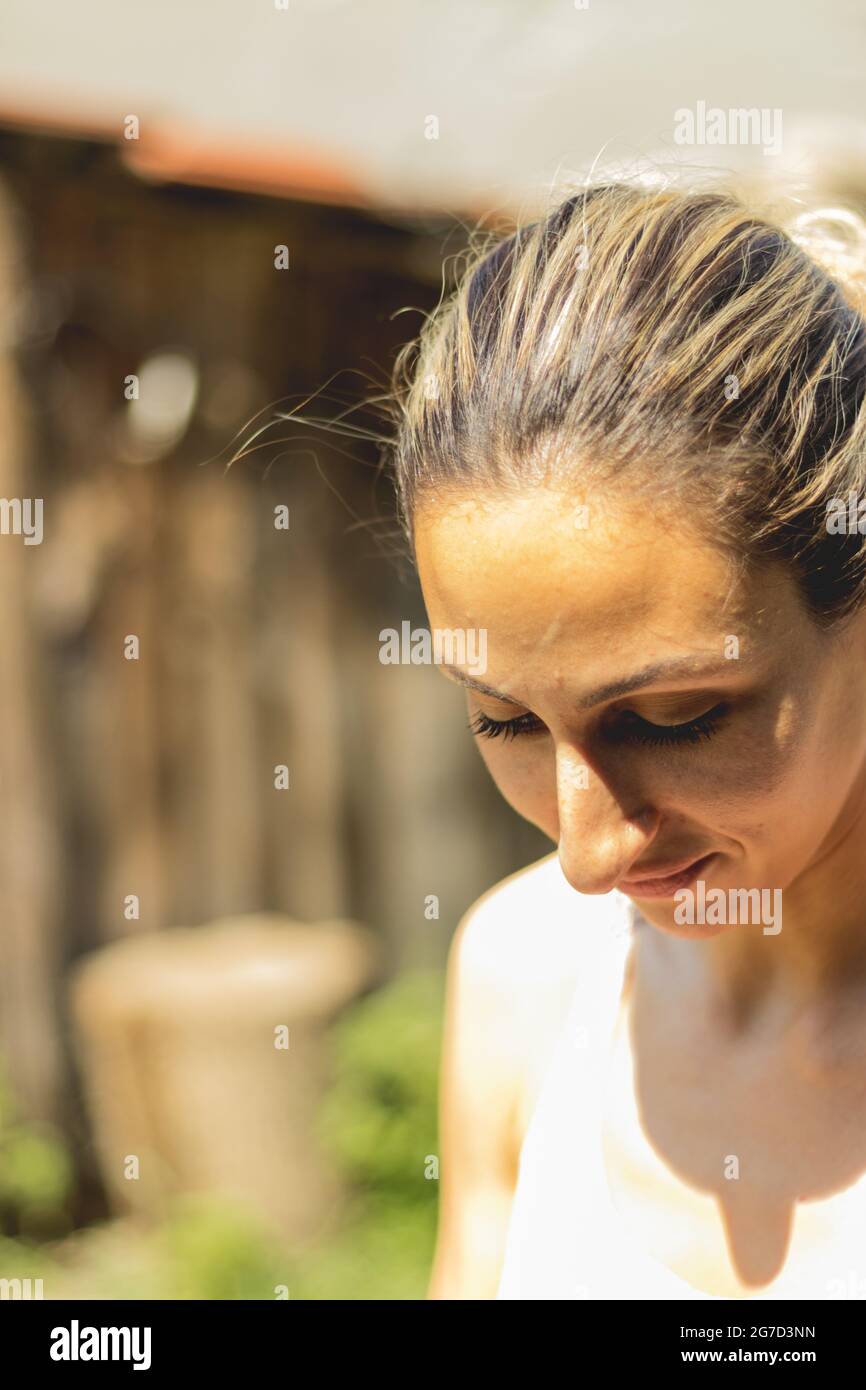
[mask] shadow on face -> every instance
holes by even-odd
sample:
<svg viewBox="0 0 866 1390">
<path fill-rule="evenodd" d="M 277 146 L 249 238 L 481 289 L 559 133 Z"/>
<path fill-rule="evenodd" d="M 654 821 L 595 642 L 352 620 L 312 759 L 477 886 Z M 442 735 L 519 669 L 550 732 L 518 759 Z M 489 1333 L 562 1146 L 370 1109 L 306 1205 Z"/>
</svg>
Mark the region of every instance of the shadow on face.
<svg viewBox="0 0 866 1390">
<path fill-rule="evenodd" d="M 455 663 L 443 673 L 464 683 L 481 755 L 507 802 L 555 841 L 567 880 L 581 893 L 605 893 L 618 886 L 637 901 L 648 921 L 681 935 L 705 935 L 726 929 L 725 924 L 677 924 L 672 894 L 640 885 L 707 856 L 702 877 L 709 889 L 786 889 L 862 809 L 866 735 L 865 615 L 832 634 L 820 629 L 805 606 L 794 577 L 780 564 L 740 563 L 692 519 L 596 495 L 588 500 L 540 485 L 517 496 L 449 497 L 420 508 L 415 525 L 417 563 L 431 630 L 484 633 L 486 664 L 483 676 Z"/>
</svg>

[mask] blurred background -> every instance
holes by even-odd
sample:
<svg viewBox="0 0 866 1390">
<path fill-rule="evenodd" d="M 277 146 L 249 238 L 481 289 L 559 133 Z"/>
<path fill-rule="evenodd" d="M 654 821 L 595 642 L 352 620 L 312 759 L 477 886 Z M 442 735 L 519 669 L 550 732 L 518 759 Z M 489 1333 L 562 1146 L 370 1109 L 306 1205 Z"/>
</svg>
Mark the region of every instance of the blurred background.
<svg viewBox="0 0 866 1390">
<path fill-rule="evenodd" d="M 43 500 L 42 542 L 26 544 L 5 507 L 0 567 L 0 1297 L 415 1299 L 424 1295 L 435 1230 L 438 1166 L 436 1107 L 444 961 L 457 920 L 483 890 L 554 847 L 498 798 L 467 732 L 463 697 L 431 667 L 381 665 L 379 631 L 427 619 L 395 522 L 390 482 L 379 467 L 380 411 L 395 355 L 449 287 L 473 226 L 510 227 L 547 209 L 563 181 L 622 171 L 654 178 L 726 178 L 866 209 L 863 71 L 866 13 L 852 1 L 729 3 L 723 16 L 674 0 L 648 7 L 612 0 L 428 4 L 426 0 L 192 0 L 181 8 L 159 0 L 134 16 L 104 0 L 41 6 L 6 0 L 0 32 L 0 497 Z M 677 144 L 674 112 L 700 103 L 781 111 L 783 146 Z"/>
</svg>

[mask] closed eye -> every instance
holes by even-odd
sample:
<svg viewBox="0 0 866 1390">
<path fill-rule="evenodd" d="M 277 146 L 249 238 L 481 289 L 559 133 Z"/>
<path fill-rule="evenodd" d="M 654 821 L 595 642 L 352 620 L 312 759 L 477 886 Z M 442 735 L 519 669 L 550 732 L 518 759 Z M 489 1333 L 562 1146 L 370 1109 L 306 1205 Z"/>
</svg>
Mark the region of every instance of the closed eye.
<svg viewBox="0 0 866 1390">
<path fill-rule="evenodd" d="M 632 712 L 625 712 L 608 732 L 608 737 L 615 742 L 635 743 L 647 746 L 667 746 L 686 743 L 698 743 L 715 735 L 728 709 L 727 705 L 723 702 L 690 721 L 669 725 L 657 725 Z M 479 711 L 467 726 L 476 736 L 487 738 L 501 737 L 505 740 L 523 735 L 546 732 L 546 725 L 530 712 L 503 722 L 495 720 Z"/>
<path fill-rule="evenodd" d="M 534 715 L 529 713 L 504 721 L 493 720 L 480 711 L 467 725 L 476 736 L 488 738 L 502 737 L 506 739 L 524 734 L 546 732 L 546 726 Z"/>
<path fill-rule="evenodd" d="M 685 743 L 697 743 L 714 736 L 728 711 L 728 706 L 723 702 L 696 718 L 682 723 L 667 725 L 655 724 L 631 712 L 621 715 L 622 722 L 611 732 L 611 737 L 616 741 L 641 744 L 645 746 L 660 746 Z"/>
</svg>

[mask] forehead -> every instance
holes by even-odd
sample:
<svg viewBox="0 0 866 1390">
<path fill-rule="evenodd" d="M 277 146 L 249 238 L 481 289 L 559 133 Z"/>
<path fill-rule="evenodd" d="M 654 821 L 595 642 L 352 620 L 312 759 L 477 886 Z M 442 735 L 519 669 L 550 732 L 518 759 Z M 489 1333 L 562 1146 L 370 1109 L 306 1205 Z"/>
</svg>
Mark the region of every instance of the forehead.
<svg viewBox="0 0 866 1390">
<path fill-rule="evenodd" d="M 721 648 L 727 634 L 754 641 L 761 632 L 766 639 L 774 621 L 795 616 L 796 600 L 784 571 L 761 575 L 760 582 L 682 518 L 617 501 L 581 500 L 543 486 L 516 496 L 486 495 L 483 502 L 462 498 L 421 509 L 416 520 L 416 558 L 430 623 L 435 628 L 485 628 L 491 672 L 515 673 L 539 660 L 602 661 L 607 656 L 643 663 L 663 657 Z"/>
</svg>

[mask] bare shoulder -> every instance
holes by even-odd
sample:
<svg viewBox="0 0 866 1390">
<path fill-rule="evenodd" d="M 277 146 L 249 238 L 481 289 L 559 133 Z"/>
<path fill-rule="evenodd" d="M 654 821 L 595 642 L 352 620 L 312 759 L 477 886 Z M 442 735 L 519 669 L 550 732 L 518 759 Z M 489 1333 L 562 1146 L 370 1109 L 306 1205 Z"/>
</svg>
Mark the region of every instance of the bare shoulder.
<svg viewBox="0 0 866 1390">
<path fill-rule="evenodd" d="M 521 1145 L 550 1051 L 561 1031 L 587 951 L 582 929 L 598 902 L 570 889 L 554 853 L 497 883 L 470 907 L 459 923 L 449 951 L 440 1089 L 441 1186 L 437 1242 L 429 1298 L 491 1298 L 496 1297 L 517 1177 Z"/>
<path fill-rule="evenodd" d="M 459 924 L 452 947 L 455 957 L 455 972 L 467 1006 L 485 1019 L 486 1051 L 490 1064 L 511 1076 L 514 1088 L 514 1112 L 519 1141 L 525 1131 L 550 1052 L 563 1026 L 581 968 L 582 938 L 580 927 L 586 900 L 566 883 L 555 852 L 496 883 L 469 908 Z"/>
<path fill-rule="evenodd" d="M 454 933 L 462 968 L 508 998 L 527 1000 L 534 990 L 554 986 L 576 963 L 581 943 L 576 929 L 580 898 L 563 879 L 556 852 L 506 877 L 483 894 L 467 910 Z"/>
</svg>

